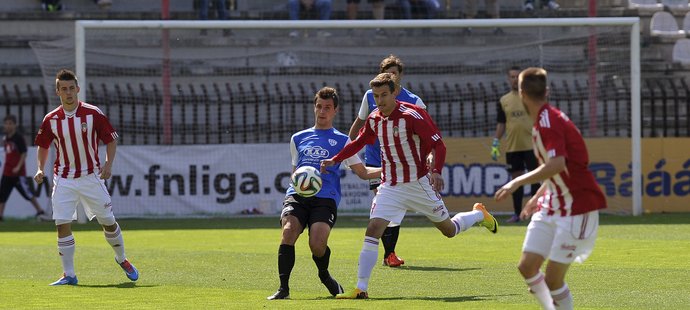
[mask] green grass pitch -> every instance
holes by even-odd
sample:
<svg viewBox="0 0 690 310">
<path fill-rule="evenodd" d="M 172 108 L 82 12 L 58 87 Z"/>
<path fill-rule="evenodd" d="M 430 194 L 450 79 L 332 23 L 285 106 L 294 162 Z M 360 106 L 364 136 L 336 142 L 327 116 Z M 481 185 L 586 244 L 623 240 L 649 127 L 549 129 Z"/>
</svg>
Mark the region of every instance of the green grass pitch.
<svg viewBox="0 0 690 310">
<path fill-rule="evenodd" d="M 530 295 L 516 269 L 526 225 L 502 225 L 496 236 L 482 228 L 474 227 L 456 238 L 446 239 L 424 218 L 408 217 L 403 224 L 397 251 L 407 262 L 403 268 L 375 267 L 369 289 L 370 300 L 334 300 L 320 283 L 309 251 L 306 232 L 297 242 L 296 263 L 291 280 L 291 300 L 266 301 L 278 287 L 277 256 L 280 234 L 276 218 L 252 218 L 197 220 L 121 220 L 128 256 L 141 272 L 140 280 L 135 283 L 129 281 L 114 262 L 113 253 L 96 224 L 75 225 L 76 267 L 79 283 L 76 287 L 50 287 L 46 284 L 58 279 L 61 272 L 53 223 L 38 223 L 30 221 L 8 221 L 0 223 L 0 309 L 334 309 L 537 309 L 537 303 Z M 576 309 L 690 309 L 690 214 L 661 214 L 638 217 L 602 216 L 597 244 L 593 254 L 585 264 L 571 266 L 567 281 L 574 295 Z M 367 219 L 360 217 L 340 217 L 330 237 L 332 275 L 345 286 L 354 286 L 356 279 L 357 263 Z"/>
</svg>

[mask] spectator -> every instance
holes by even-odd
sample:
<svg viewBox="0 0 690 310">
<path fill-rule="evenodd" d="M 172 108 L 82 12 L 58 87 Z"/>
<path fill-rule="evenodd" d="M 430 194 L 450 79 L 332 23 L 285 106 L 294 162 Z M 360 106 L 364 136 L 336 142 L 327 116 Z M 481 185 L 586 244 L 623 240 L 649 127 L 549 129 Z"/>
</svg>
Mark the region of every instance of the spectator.
<svg viewBox="0 0 690 310">
<path fill-rule="evenodd" d="M 319 20 L 330 20 L 331 14 L 332 0 L 288 0 L 288 7 L 290 20 L 300 20 L 300 13 L 304 8 L 304 11 L 309 11 L 316 10 Z M 331 33 L 321 30 L 317 34 L 318 36 L 327 37 L 331 36 Z M 294 30 L 289 33 L 290 37 L 296 37 L 300 36 L 300 32 L 298 30 Z"/>
<path fill-rule="evenodd" d="M 485 0 L 485 7 L 487 18 L 491 18 L 496 19 L 500 18 L 500 13 L 499 4 L 497 0 Z M 464 8 L 464 17 L 467 19 L 474 19 L 477 15 L 477 0 L 466 0 Z M 500 35 L 504 33 L 501 28 L 498 27 L 494 29 L 494 34 Z M 465 34 L 471 34 L 471 28 L 465 28 Z"/>
<path fill-rule="evenodd" d="M 62 6 L 61 0 L 42 0 L 41 3 L 41 7 L 43 11 L 53 12 L 57 11 L 61 11 L 63 8 L 63 4 Z"/>
<path fill-rule="evenodd" d="M 227 20 L 227 10 L 225 0 L 214 0 L 214 7 L 216 8 L 218 20 Z M 209 4 L 210 0 L 201 0 L 200 5 L 199 20 L 208 20 Z M 223 36 L 230 36 L 232 33 L 230 29 L 223 29 Z M 202 29 L 199 35 L 206 35 L 208 30 Z"/>
<path fill-rule="evenodd" d="M 95 2 L 101 9 L 106 10 L 110 9 L 112 5 L 112 0 L 94 0 L 94 4 Z"/>
<path fill-rule="evenodd" d="M 385 13 L 385 4 L 383 0 L 368 0 L 368 2 L 372 4 L 372 12 L 374 19 L 379 20 L 383 20 Z M 352 20 L 356 20 L 358 16 L 358 6 L 361 0 L 346 0 L 347 6 L 347 11 L 348 19 Z M 381 36 L 385 36 L 386 34 L 384 30 L 380 28 L 375 29 L 376 35 Z"/>
<path fill-rule="evenodd" d="M 558 10 L 561 6 L 553 0 L 544 0 L 546 1 L 545 5 L 542 1 L 542 7 L 545 7 L 551 10 Z M 525 0 L 524 6 L 523 7 L 523 11 L 528 12 L 530 12 L 534 10 L 534 0 Z"/>
<path fill-rule="evenodd" d="M 413 9 L 416 11 L 425 11 L 427 19 L 432 19 L 436 18 L 437 14 L 440 9 L 440 5 L 438 0 L 398 0 L 398 4 L 400 5 L 404 19 L 412 19 L 412 15 Z"/>
</svg>

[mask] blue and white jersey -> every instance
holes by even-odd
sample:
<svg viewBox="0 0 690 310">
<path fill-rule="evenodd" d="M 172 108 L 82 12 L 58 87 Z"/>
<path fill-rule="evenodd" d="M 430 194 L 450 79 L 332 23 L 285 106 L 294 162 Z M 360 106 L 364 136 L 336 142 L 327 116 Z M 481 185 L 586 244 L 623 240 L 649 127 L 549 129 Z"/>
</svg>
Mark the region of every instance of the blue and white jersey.
<svg viewBox="0 0 690 310">
<path fill-rule="evenodd" d="M 366 145 L 365 150 L 365 162 L 367 166 L 377 167 L 381 167 L 380 141 L 377 140 L 374 144 Z M 372 90 L 370 89 L 365 94 L 362 101 L 358 115 L 359 120 L 366 120 L 369 114 L 377 108 Z M 402 88 L 401 92 L 396 98 L 397 100 L 419 106 L 426 110 L 426 106 L 420 97 L 405 88 Z"/>
<path fill-rule="evenodd" d="M 298 168 L 304 166 L 312 166 L 318 170 L 322 160 L 331 158 L 337 154 L 350 140 L 348 136 L 340 132 L 334 128 L 328 129 L 316 129 L 313 127 L 293 134 L 290 141 L 290 149 L 292 160 L 292 165 Z M 322 187 L 315 197 L 334 199 L 336 206 L 340 203 L 341 196 L 340 175 L 339 171 L 340 163 L 327 168 L 328 174 L 322 174 Z M 348 167 L 362 162 L 356 154 L 342 162 L 342 163 Z M 285 195 L 292 195 L 296 193 L 291 183 Z"/>
</svg>

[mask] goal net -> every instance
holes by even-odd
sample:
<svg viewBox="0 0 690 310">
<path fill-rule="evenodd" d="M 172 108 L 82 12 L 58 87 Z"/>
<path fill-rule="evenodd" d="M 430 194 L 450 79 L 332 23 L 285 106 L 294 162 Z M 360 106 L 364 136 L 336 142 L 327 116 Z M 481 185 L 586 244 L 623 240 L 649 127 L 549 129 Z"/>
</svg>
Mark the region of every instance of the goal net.
<svg viewBox="0 0 690 310">
<path fill-rule="evenodd" d="M 450 151 L 445 171 L 446 185 L 441 194 L 452 211 L 471 209 L 471 202 L 482 201 L 502 212 L 512 212 L 511 202 L 493 203 L 493 191 L 509 180 L 503 157 L 494 163 L 488 154 L 496 126 L 497 101 L 510 90 L 506 71 L 512 66 L 542 66 L 549 72 L 550 102 L 567 114 L 582 131 L 589 148 L 592 169 L 608 199 L 609 213 L 640 214 L 640 181 L 630 175 L 640 175 L 639 82 L 639 22 L 637 18 L 570 18 L 558 19 L 332 21 L 77 21 L 74 37 L 56 41 L 31 43 L 44 71 L 46 89 L 53 90 L 57 68 L 74 68 L 80 78 L 81 98 L 102 108 L 121 136 L 114 176 L 108 183 L 120 216 L 206 216 L 251 213 L 274 213 L 279 210 L 291 167 L 288 146 L 291 134 L 314 125 L 313 95 L 321 86 L 333 86 L 339 91 L 341 102 L 334 126 L 346 134 L 355 118 L 369 81 L 378 73 L 380 60 L 393 53 L 404 61 L 403 86 L 421 97 L 443 134 Z M 344 170 L 341 212 L 367 212 L 372 198 L 367 183 Z M 48 93 L 53 106 L 59 102 Z"/>
</svg>

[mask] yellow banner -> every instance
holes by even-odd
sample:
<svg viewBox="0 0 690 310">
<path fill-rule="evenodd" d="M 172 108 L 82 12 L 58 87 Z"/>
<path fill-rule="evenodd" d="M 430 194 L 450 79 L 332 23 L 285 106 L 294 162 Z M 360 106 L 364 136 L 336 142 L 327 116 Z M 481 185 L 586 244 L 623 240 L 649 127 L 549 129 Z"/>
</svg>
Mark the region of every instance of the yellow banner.
<svg viewBox="0 0 690 310">
<path fill-rule="evenodd" d="M 449 209 L 453 211 L 465 211 L 471 209 L 473 202 L 484 202 L 492 211 L 513 212 L 512 198 L 498 203 L 493 200 L 493 195 L 498 188 L 509 181 L 510 175 L 505 168 L 505 155 L 503 151 L 498 161 L 492 161 L 490 155 L 491 138 L 444 138 L 448 151 L 443 175 L 447 184 L 441 194 Z M 690 138 L 642 138 L 642 160 L 643 208 L 645 212 L 690 212 Z M 590 168 L 607 198 L 608 208 L 605 212 L 616 213 L 632 213 L 631 140 L 626 138 L 590 138 L 585 140 L 589 151 Z M 524 203 L 529 196 L 529 190 L 525 189 L 526 193 Z"/>
</svg>

